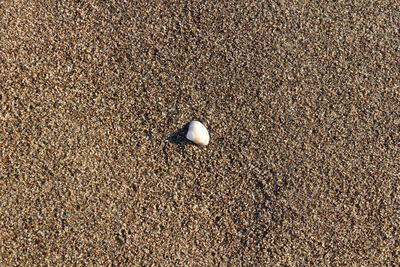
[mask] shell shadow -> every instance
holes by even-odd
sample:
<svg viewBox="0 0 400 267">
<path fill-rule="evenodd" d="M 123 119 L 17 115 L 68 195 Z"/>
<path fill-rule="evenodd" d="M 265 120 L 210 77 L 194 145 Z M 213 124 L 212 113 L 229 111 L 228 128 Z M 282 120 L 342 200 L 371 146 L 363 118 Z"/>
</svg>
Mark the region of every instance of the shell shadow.
<svg viewBox="0 0 400 267">
<path fill-rule="evenodd" d="M 186 125 L 179 129 L 174 132 L 167 137 L 167 140 L 172 143 L 178 145 L 193 145 L 194 143 L 186 138 L 186 134 L 187 134 L 190 122 L 186 124 Z"/>
</svg>

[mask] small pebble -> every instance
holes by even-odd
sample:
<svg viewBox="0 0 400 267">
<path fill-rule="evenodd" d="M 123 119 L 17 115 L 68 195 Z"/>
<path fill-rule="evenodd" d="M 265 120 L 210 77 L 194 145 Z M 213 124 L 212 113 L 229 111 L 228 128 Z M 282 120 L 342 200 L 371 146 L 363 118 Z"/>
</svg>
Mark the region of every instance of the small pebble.
<svg viewBox="0 0 400 267">
<path fill-rule="evenodd" d="M 204 125 L 200 122 L 196 120 L 192 120 L 194 121 L 190 122 L 188 131 L 186 135 L 186 138 L 199 145 L 205 146 L 208 145 L 210 138 L 208 131 Z"/>
</svg>

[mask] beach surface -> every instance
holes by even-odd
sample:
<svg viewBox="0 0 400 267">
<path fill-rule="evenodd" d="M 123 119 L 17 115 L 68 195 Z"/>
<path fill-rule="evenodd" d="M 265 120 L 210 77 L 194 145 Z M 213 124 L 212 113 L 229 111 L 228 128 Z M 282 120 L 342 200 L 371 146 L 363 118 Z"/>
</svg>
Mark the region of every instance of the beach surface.
<svg viewBox="0 0 400 267">
<path fill-rule="evenodd" d="M 400 3 L 395 1 L 310 1 L 147 1 L 54 1 L 19 1 L 0 1 L 0 266 L 59 266 L 87 265 L 142 266 L 394 266 L 400 262 L 400 31 Z M 210 132 L 210 145 L 203 147 L 186 142 L 182 128 L 193 119 L 201 120 Z"/>
</svg>

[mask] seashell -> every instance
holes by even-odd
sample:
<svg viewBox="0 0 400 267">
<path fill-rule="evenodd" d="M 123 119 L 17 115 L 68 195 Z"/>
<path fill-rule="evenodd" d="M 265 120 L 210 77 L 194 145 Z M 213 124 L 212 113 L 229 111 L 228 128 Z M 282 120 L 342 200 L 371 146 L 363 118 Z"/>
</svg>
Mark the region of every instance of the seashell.
<svg viewBox="0 0 400 267">
<path fill-rule="evenodd" d="M 188 131 L 186 135 L 186 138 L 199 145 L 205 146 L 208 145 L 210 138 L 208 131 L 204 125 L 200 122 L 196 120 L 194 120 L 190 122 Z"/>
</svg>

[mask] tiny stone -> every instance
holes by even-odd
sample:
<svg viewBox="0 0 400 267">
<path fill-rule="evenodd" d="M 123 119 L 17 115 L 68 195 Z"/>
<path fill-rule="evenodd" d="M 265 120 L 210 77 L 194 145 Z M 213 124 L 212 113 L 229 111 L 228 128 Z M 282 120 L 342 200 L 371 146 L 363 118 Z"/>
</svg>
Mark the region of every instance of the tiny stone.
<svg viewBox="0 0 400 267">
<path fill-rule="evenodd" d="M 208 145 L 210 137 L 208 131 L 204 125 L 200 122 L 196 120 L 192 120 L 194 121 L 190 122 L 188 131 L 186 135 L 186 138 L 199 145 L 205 146 Z"/>
</svg>

